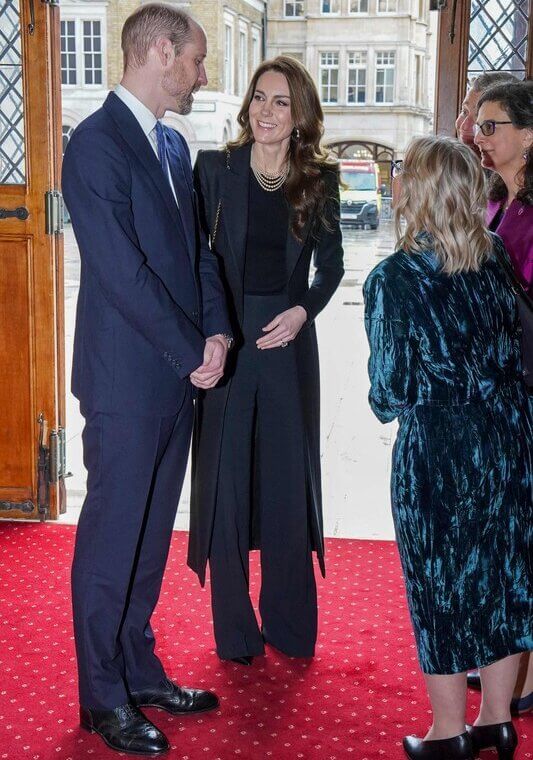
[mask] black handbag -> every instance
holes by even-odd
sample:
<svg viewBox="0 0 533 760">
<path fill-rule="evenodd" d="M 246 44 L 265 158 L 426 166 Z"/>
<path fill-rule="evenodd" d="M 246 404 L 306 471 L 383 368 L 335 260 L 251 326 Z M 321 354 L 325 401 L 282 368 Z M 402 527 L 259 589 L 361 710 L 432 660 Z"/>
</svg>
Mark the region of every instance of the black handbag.
<svg viewBox="0 0 533 760">
<path fill-rule="evenodd" d="M 516 296 L 518 310 L 522 331 L 522 366 L 524 379 L 530 393 L 533 393 L 533 301 L 526 292 L 517 277 L 512 265 L 505 252 L 499 245 L 495 245 L 494 249 L 499 262 L 506 276 L 508 282 Z"/>
</svg>

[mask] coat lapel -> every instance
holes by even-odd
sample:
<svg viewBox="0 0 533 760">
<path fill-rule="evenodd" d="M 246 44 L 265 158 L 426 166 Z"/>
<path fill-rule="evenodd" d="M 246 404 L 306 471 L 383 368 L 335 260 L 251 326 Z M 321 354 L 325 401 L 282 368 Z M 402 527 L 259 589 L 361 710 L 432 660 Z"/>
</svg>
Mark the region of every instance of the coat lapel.
<svg viewBox="0 0 533 760">
<path fill-rule="evenodd" d="M 128 144 L 152 180 L 157 190 L 160 194 L 175 224 L 181 224 L 178 209 L 168 181 L 163 172 L 161 165 L 139 123 L 131 111 L 115 94 L 111 92 L 104 103 L 104 107 L 110 114 L 124 139 Z"/>
<path fill-rule="evenodd" d="M 222 214 L 225 221 L 225 228 L 231 252 L 232 262 L 235 272 L 235 282 L 239 287 L 238 299 L 236 304 L 241 317 L 244 286 L 244 273 L 248 219 L 250 166 L 250 158 L 251 144 L 230 151 L 229 169 L 223 168 L 223 180 L 221 184 Z"/>
<path fill-rule="evenodd" d="M 296 238 L 291 231 L 290 224 L 287 233 L 286 253 L 287 271 L 287 282 L 289 282 L 292 276 L 295 267 L 306 244 L 311 228 L 313 219 L 311 217 L 306 223 L 302 231 L 301 237 L 301 241 Z"/>
</svg>

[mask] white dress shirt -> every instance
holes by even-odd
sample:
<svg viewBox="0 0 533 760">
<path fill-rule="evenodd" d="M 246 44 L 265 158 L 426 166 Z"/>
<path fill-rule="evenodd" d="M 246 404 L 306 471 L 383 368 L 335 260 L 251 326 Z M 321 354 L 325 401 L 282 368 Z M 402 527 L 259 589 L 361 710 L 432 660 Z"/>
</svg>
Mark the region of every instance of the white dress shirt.
<svg viewBox="0 0 533 760">
<path fill-rule="evenodd" d="M 115 87 L 115 95 L 121 99 L 122 101 L 131 111 L 141 127 L 156 155 L 159 161 L 156 131 L 155 130 L 157 120 L 154 114 L 135 96 L 130 91 L 120 84 Z M 172 178 L 170 172 L 170 167 L 167 162 L 169 182 L 177 205 L 179 206 Z"/>
</svg>

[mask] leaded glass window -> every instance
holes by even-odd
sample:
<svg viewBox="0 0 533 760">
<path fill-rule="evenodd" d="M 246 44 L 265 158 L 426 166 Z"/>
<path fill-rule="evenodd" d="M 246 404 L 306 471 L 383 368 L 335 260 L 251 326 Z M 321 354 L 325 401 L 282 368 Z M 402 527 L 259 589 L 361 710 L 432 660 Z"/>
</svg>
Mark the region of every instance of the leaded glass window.
<svg viewBox="0 0 533 760">
<path fill-rule="evenodd" d="M 0 4 L 0 184 L 25 184 L 25 161 L 22 62 L 20 15 L 19 0 L 3 0 Z"/>
<path fill-rule="evenodd" d="M 524 78 L 526 70 L 528 23 L 528 0 L 472 0 L 468 60 L 468 78 L 471 79 L 482 72 L 489 70 L 500 70 L 509 71 Z"/>
</svg>

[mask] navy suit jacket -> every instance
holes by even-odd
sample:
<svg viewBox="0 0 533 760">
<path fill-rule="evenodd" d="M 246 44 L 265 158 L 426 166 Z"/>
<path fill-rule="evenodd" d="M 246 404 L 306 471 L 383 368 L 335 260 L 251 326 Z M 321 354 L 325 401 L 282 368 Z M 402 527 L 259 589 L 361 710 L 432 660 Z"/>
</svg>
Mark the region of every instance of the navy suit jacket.
<svg viewBox="0 0 533 760">
<path fill-rule="evenodd" d="M 161 416 L 176 414 L 182 404 L 190 373 L 202 364 L 205 336 L 231 332 L 215 255 L 211 252 L 195 217 L 183 222 L 168 181 L 154 151 L 131 110 L 112 92 L 101 108 L 81 123 L 72 135 L 66 150 L 63 166 L 63 191 L 80 251 L 81 271 L 74 343 L 72 390 L 83 410 Z M 189 151 L 183 138 L 173 130 L 166 128 L 167 147 L 172 159 L 185 156 L 187 182 L 191 176 Z M 173 175 L 174 186 L 181 180 Z"/>
</svg>

